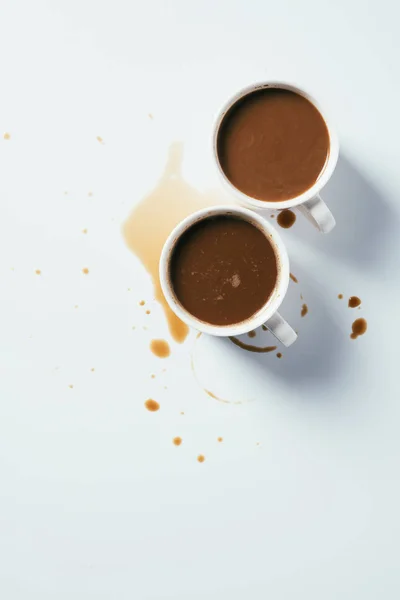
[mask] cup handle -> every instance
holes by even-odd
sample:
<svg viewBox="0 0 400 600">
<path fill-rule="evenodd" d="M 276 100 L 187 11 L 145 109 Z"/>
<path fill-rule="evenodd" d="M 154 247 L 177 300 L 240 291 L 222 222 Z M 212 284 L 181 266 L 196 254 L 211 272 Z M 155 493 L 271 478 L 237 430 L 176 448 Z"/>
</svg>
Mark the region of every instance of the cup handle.
<svg viewBox="0 0 400 600">
<path fill-rule="evenodd" d="M 284 346 L 288 347 L 294 343 L 297 339 L 297 335 L 290 325 L 288 324 L 278 312 L 277 312 L 264 324 L 268 329 Z"/>
<path fill-rule="evenodd" d="M 299 211 L 314 225 L 315 225 L 320 232 L 324 233 L 328 233 L 335 227 L 336 223 L 335 218 L 326 204 L 319 195 L 317 195 L 310 200 L 309 200 L 298 206 Z"/>
</svg>

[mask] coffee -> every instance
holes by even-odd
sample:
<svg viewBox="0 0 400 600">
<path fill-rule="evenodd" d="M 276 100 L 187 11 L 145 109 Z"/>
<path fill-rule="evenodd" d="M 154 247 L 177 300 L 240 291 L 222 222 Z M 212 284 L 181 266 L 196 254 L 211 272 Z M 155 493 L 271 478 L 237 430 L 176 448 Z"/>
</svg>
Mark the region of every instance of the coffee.
<svg viewBox="0 0 400 600">
<path fill-rule="evenodd" d="M 217 147 L 218 158 L 222 169 L 229 181 L 239 190 L 254 199 L 272 202 L 285 201 L 296 197 L 306 191 L 316 182 L 324 167 L 329 154 L 329 134 L 325 121 L 314 105 L 303 96 L 289 90 L 271 87 L 260 89 L 248 94 L 236 102 L 228 111 L 223 119 L 218 132 Z"/>
<path fill-rule="evenodd" d="M 277 260 L 273 246 L 265 234 L 256 226 L 245 220 L 228 215 L 222 215 L 204 219 L 191 226 L 178 240 L 171 256 L 169 267 L 170 279 L 175 296 L 182 306 L 197 319 L 210 324 L 221 326 L 240 323 L 252 316 L 264 306 L 276 286 L 278 275 Z"/>
</svg>

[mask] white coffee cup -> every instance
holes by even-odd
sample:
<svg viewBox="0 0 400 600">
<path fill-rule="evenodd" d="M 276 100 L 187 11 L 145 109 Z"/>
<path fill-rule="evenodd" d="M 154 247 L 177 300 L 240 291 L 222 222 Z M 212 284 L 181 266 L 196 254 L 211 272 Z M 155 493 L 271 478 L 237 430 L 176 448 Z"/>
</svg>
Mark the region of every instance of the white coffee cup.
<svg viewBox="0 0 400 600">
<path fill-rule="evenodd" d="M 159 268 L 160 281 L 163 293 L 171 309 L 183 322 L 201 332 L 217 336 L 237 336 L 248 332 L 264 324 L 279 341 L 286 346 L 290 346 L 297 338 L 296 333 L 277 311 L 287 291 L 289 280 L 289 261 L 285 246 L 274 227 L 265 219 L 253 211 L 236 206 L 217 206 L 198 211 L 189 216 L 179 223 L 171 233 L 165 243 L 160 257 Z M 276 285 L 272 293 L 265 304 L 253 315 L 242 322 L 223 326 L 210 324 L 197 318 L 186 310 L 179 302 L 174 292 L 170 276 L 170 263 L 173 251 L 178 240 L 186 230 L 196 223 L 206 218 L 218 215 L 226 215 L 235 216 L 256 226 L 267 236 L 274 249 L 277 261 L 278 273 Z"/>
<path fill-rule="evenodd" d="M 319 194 L 330 178 L 336 166 L 339 153 L 339 143 L 335 132 L 316 100 L 309 94 L 297 86 L 285 82 L 273 81 L 267 81 L 248 86 L 237 93 L 226 103 L 218 115 L 213 129 L 213 154 L 221 180 L 228 190 L 235 195 L 241 205 L 254 209 L 288 209 L 296 207 L 323 233 L 331 232 L 336 223 L 331 212 Z M 271 202 L 255 199 L 242 192 L 232 184 L 225 174 L 219 161 L 217 144 L 220 127 L 225 115 L 234 104 L 244 97 L 258 90 L 268 88 L 275 88 L 289 90 L 303 96 L 314 105 L 324 119 L 329 135 L 329 150 L 325 164 L 317 180 L 311 187 L 301 194 L 288 200 Z"/>
</svg>

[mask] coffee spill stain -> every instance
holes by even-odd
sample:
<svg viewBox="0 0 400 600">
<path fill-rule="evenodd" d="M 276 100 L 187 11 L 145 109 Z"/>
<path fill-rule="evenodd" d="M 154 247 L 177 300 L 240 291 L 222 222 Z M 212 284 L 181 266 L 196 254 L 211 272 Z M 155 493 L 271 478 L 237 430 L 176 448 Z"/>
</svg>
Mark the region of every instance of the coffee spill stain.
<svg viewBox="0 0 400 600">
<path fill-rule="evenodd" d="M 36 270 L 35 271 L 36 276 L 37 275 L 41 275 L 41 271 L 42 270 L 38 269 Z"/>
<path fill-rule="evenodd" d="M 178 437 L 174 437 L 176 438 L 173 438 L 173 444 L 176 446 L 180 446 L 182 443 L 182 438 Z"/>
<path fill-rule="evenodd" d="M 361 299 L 355 296 L 351 296 L 349 299 L 348 303 L 348 307 L 353 308 L 359 307 L 361 303 Z"/>
<path fill-rule="evenodd" d="M 152 313 L 151 312 L 150 310 L 146 310 L 146 314 L 148 315 Z"/>
<path fill-rule="evenodd" d="M 247 334 L 249 338 L 253 338 L 256 337 L 256 331 L 254 330 L 249 332 L 247 333 L 249 334 Z"/>
<path fill-rule="evenodd" d="M 292 227 L 296 220 L 296 216 L 294 212 L 288 209 L 285 209 L 279 213 L 277 219 L 277 223 L 283 228 L 287 229 L 291 227 Z"/>
<path fill-rule="evenodd" d="M 276 215 L 272 214 L 271 213 L 270 218 L 275 218 L 275 216 Z"/>
<path fill-rule="evenodd" d="M 276 355 L 279 359 L 282 358 L 282 353 L 278 352 Z"/>
<path fill-rule="evenodd" d="M 97 136 L 96 138 L 97 140 L 100 144 L 104 144 L 103 138 L 101 136 Z"/>
<path fill-rule="evenodd" d="M 170 356 L 171 350 L 170 352 L 170 347 L 167 341 L 160 339 L 155 339 L 151 341 L 150 345 L 150 349 L 152 353 L 156 356 L 160 358 L 165 358 Z"/>
<path fill-rule="evenodd" d="M 158 402 L 152 399 L 148 399 L 144 404 L 147 410 L 148 410 L 151 412 L 155 412 L 159 410 L 160 408 L 160 406 Z"/>
<path fill-rule="evenodd" d="M 350 338 L 353 339 L 357 339 L 357 337 L 364 334 L 367 330 L 367 321 L 363 318 L 359 318 L 354 321 L 352 325 L 352 334 L 350 334 Z"/>
<path fill-rule="evenodd" d="M 89 269 L 87 268 L 83 268 L 82 271 L 82 273 L 86 275 L 89 274 Z"/>
<path fill-rule="evenodd" d="M 301 317 L 302 317 L 306 316 L 308 312 L 308 308 L 307 304 L 304 303 L 302 306 L 301 313 Z"/>
<path fill-rule="evenodd" d="M 234 344 L 243 349 L 247 351 L 258 353 L 267 353 L 276 350 L 277 346 L 272 346 L 260 347 L 247 344 L 243 342 L 237 338 L 233 336 L 229 336 L 229 338 Z"/>
<path fill-rule="evenodd" d="M 222 437 L 218 437 L 217 440 L 220 444 L 223 440 L 223 438 Z"/>
<path fill-rule="evenodd" d="M 343 299 L 343 294 L 338 294 L 338 299 L 341 299 L 339 300 Z"/>
<path fill-rule="evenodd" d="M 3 136 L 4 141 L 5 140 L 9 140 L 11 139 L 11 135 L 7 132 L 5 132 Z"/>
<path fill-rule="evenodd" d="M 189 329 L 171 310 L 162 293 L 159 277 L 159 260 L 162 248 L 169 234 L 179 222 L 193 212 L 206 207 L 221 203 L 221 199 L 216 199 L 212 193 L 201 193 L 187 183 L 183 178 L 181 172 L 183 157 L 183 144 L 179 142 L 174 142 L 169 149 L 167 161 L 164 171 L 154 190 L 144 198 L 128 217 L 123 226 L 123 234 L 126 245 L 140 260 L 147 271 L 151 275 L 154 287 L 155 298 L 161 304 L 167 319 L 169 330 L 174 340 L 181 343 L 186 339 Z"/>
<path fill-rule="evenodd" d="M 203 463 L 205 460 L 205 456 L 203 455 L 198 455 L 197 460 L 199 463 Z"/>
<path fill-rule="evenodd" d="M 298 279 L 291 273 L 290 272 L 290 277 L 293 282 L 298 283 Z"/>
<path fill-rule="evenodd" d="M 145 305 L 145 301 L 143 300 L 142 299 L 139 303 L 140 306 L 144 306 Z"/>
</svg>

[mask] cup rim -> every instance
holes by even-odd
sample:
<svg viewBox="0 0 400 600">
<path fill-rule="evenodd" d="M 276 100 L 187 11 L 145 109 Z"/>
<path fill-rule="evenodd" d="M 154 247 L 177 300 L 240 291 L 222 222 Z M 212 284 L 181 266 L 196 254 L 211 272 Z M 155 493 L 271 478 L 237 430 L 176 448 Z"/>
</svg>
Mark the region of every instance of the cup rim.
<svg viewBox="0 0 400 600">
<path fill-rule="evenodd" d="M 233 205 L 223 205 L 202 209 L 193 213 L 181 221 L 172 231 L 165 242 L 161 254 L 159 264 L 159 274 L 161 287 L 165 298 L 170 308 L 183 322 L 201 332 L 216 336 L 234 336 L 249 332 L 265 323 L 278 309 L 286 293 L 289 282 L 289 260 L 285 246 L 280 236 L 274 227 L 263 217 L 248 209 Z M 179 238 L 194 224 L 206 218 L 220 215 L 231 215 L 242 218 L 256 226 L 267 236 L 274 249 L 278 268 L 278 274 L 276 286 L 265 304 L 254 314 L 242 322 L 226 325 L 214 325 L 198 319 L 183 307 L 174 294 L 169 275 L 169 265 L 173 250 Z"/>
<path fill-rule="evenodd" d="M 329 180 L 333 173 L 336 166 L 339 154 L 339 147 L 338 138 L 329 118 L 313 96 L 302 88 L 291 82 L 276 80 L 266 80 L 248 85 L 237 92 L 223 105 L 216 117 L 213 128 L 212 143 L 213 155 L 221 181 L 228 190 L 233 193 L 242 205 L 258 209 L 272 209 L 277 210 L 291 208 L 298 206 L 317 196 Z M 226 114 L 233 105 L 241 99 L 254 92 L 266 88 L 284 89 L 295 92 L 308 100 L 320 113 L 327 127 L 330 142 L 329 151 L 325 165 L 315 183 L 302 194 L 284 201 L 266 201 L 257 199 L 247 195 L 232 184 L 223 170 L 219 160 L 217 145 L 219 131 L 223 120 Z"/>
</svg>

